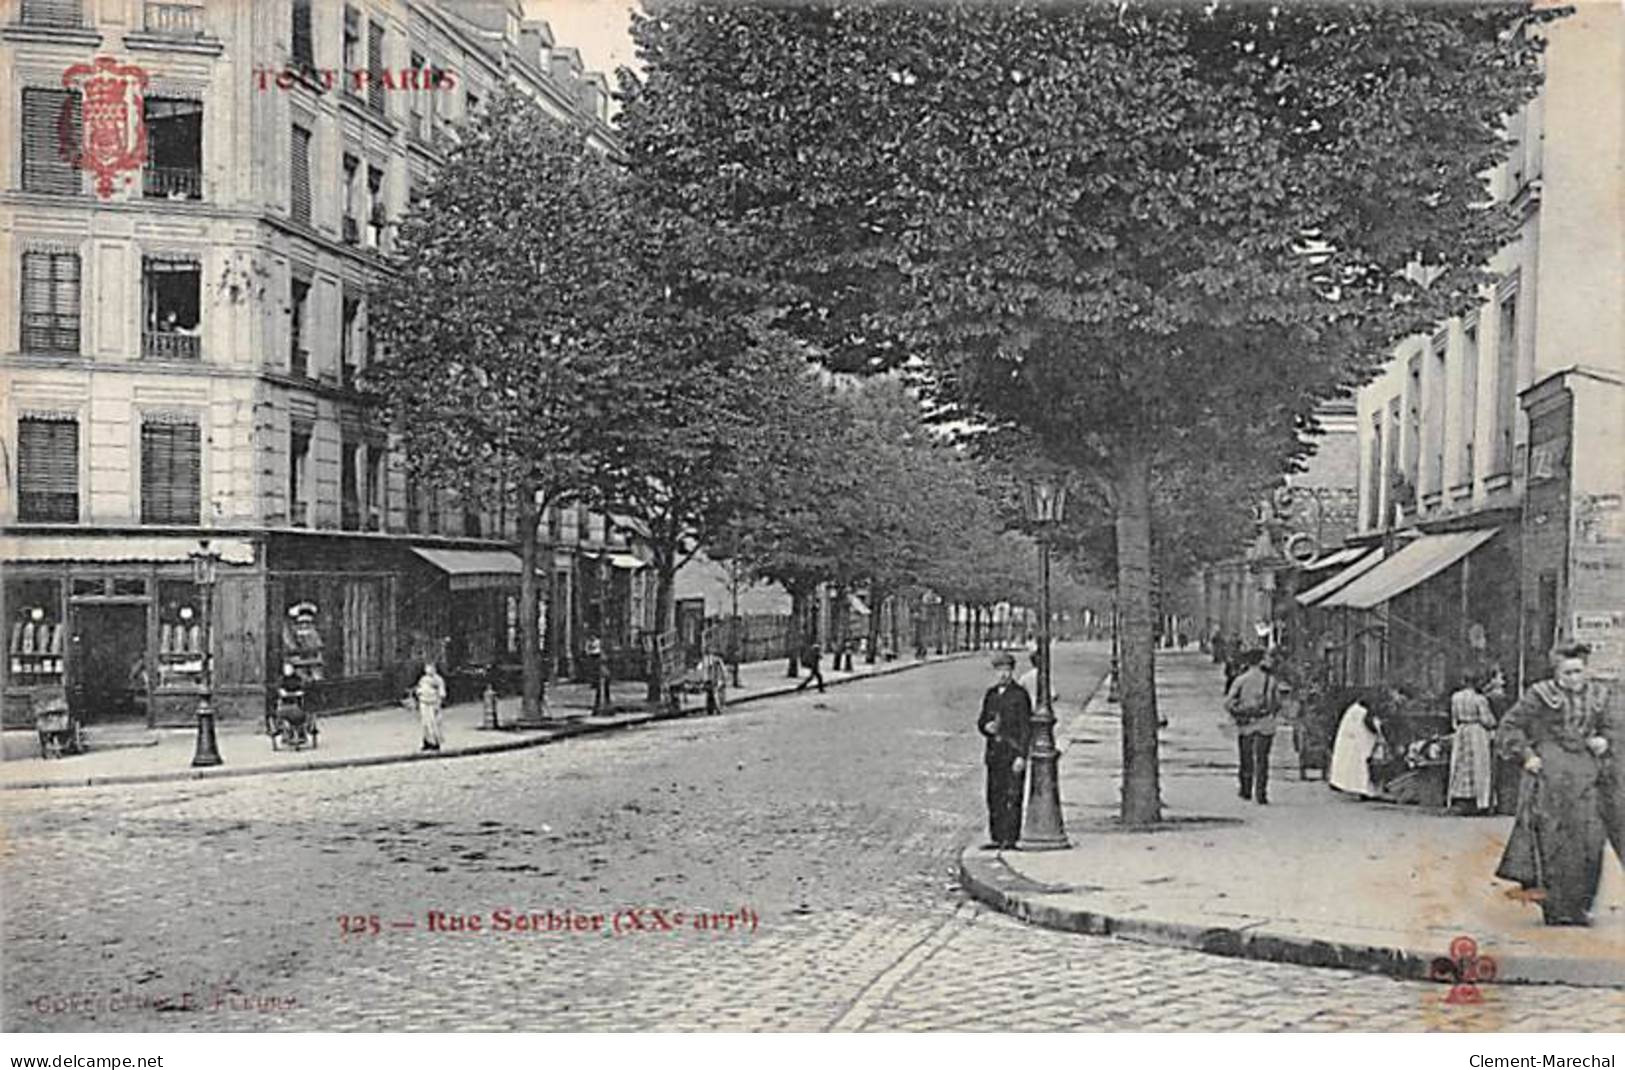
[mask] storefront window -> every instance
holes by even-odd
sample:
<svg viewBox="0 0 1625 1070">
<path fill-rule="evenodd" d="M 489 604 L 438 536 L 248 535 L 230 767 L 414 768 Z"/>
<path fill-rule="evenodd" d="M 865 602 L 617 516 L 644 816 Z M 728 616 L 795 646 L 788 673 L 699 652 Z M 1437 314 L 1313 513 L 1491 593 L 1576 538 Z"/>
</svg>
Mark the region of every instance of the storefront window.
<svg viewBox="0 0 1625 1070">
<path fill-rule="evenodd" d="M 347 580 L 344 584 L 344 674 L 350 676 L 378 672 L 383 668 L 383 580 L 366 578 Z"/>
<path fill-rule="evenodd" d="M 9 681 L 13 687 L 56 687 L 63 683 L 63 649 L 65 638 L 61 613 L 59 581 L 51 579 L 6 581 L 5 588 L 9 638 L 8 655 Z"/>
<path fill-rule="evenodd" d="M 164 580 L 158 584 L 158 687 L 194 685 L 200 682 L 203 669 L 203 632 L 202 609 L 196 586 L 188 581 Z"/>
</svg>

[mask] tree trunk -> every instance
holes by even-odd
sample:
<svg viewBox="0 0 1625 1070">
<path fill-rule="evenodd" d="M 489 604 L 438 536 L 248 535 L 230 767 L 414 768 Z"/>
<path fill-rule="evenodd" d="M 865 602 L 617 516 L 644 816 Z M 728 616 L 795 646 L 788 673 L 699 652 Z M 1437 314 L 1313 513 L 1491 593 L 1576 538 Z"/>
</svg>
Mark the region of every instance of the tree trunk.
<svg viewBox="0 0 1625 1070">
<path fill-rule="evenodd" d="M 541 719 L 543 678 L 538 613 L 538 583 L 536 573 L 538 550 L 536 491 L 533 485 L 527 482 L 520 486 L 520 498 L 517 517 L 522 567 L 520 587 L 520 617 L 522 681 L 521 694 L 521 721 L 532 724 Z"/>
<path fill-rule="evenodd" d="M 800 662 L 800 654 L 803 647 L 805 634 L 804 621 L 806 610 L 806 595 L 798 588 L 791 588 L 790 593 L 792 602 L 787 640 L 787 678 L 795 678 L 799 676 Z"/>
<path fill-rule="evenodd" d="M 663 552 L 657 548 L 655 555 L 656 581 L 656 600 L 655 635 L 662 636 L 675 633 L 675 590 L 676 554 Z M 663 698 L 661 667 L 657 658 L 651 666 L 646 691 L 646 700 L 651 704 L 659 704 Z"/>
<path fill-rule="evenodd" d="M 871 582 L 868 593 L 870 610 L 865 663 L 872 665 L 876 663 L 881 627 L 881 611 L 886 596 L 883 590 L 878 584 Z"/>
<path fill-rule="evenodd" d="M 1126 826 L 1146 826 L 1160 821 L 1161 815 L 1152 615 L 1151 564 L 1150 466 L 1148 455 L 1143 451 L 1121 461 L 1115 477 L 1117 582 L 1121 620 L 1119 655 L 1123 761 L 1123 788 L 1120 817 Z"/>
</svg>

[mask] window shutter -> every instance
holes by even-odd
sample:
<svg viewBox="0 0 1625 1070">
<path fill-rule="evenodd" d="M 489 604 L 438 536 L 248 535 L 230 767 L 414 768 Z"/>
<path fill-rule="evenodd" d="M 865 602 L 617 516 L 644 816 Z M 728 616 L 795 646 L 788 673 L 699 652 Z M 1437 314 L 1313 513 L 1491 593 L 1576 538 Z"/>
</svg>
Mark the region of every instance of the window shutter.
<svg viewBox="0 0 1625 1070">
<path fill-rule="evenodd" d="M 81 6 L 81 0 L 22 0 L 22 23 L 29 25 L 37 25 L 63 27 L 79 27 L 83 25 Z"/>
<path fill-rule="evenodd" d="M 368 107 L 381 115 L 385 110 L 384 87 L 382 83 L 382 74 L 386 67 L 383 52 L 384 29 L 380 24 L 368 22 L 368 54 L 369 58 L 368 97 Z"/>
<path fill-rule="evenodd" d="M 23 349 L 48 352 L 77 353 L 79 349 L 80 293 L 80 267 L 77 253 L 24 252 L 22 259 L 21 333 Z"/>
<path fill-rule="evenodd" d="M 314 63 L 311 0 L 293 0 L 291 45 L 292 57 L 296 68 L 303 69 L 314 68 Z"/>
<path fill-rule="evenodd" d="M 201 433 L 197 423 L 177 420 L 150 418 L 143 422 L 141 467 L 142 489 L 141 516 L 144 523 L 198 524 L 201 492 Z"/>
<path fill-rule="evenodd" d="M 18 445 L 19 521 L 73 522 L 78 520 L 78 465 L 79 441 L 77 420 L 66 417 L 21 417 L 18 424 Z"/>
<path fill-rule="evenodd" d="M 64 157 L 63 148 L 77 149 L 82 137 L 80 95 L 63 90 L 24 88 L 23 95 L 22 177 L 24 190 L 73 195 L 83 191 L 79 170 Z"/>
<path fill-rule="evenodd" d="M 296 125 L 292 129 L 291 155 L 292 165 L 291 214 L 294 221 L 309 225 L 311 218 L 311 181 L 309 160 L 311 132 Z"/>
</svg>

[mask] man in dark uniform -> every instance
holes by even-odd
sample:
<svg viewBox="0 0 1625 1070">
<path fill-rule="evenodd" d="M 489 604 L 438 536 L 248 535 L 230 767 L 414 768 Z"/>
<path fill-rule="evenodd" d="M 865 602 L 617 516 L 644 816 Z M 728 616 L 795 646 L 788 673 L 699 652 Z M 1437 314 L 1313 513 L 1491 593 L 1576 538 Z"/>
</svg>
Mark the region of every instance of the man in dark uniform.
<svg viewBox="0 0 1625 1070">
<path fill-rule="evenodd" d="M 978 730 L 986 739 L 985 756 L 990 833 L 993 846 L 999 849 L 1013 849 L 1020 836 L 1027 755 L 1031 733 L 1032 704 L 1030 695 L 1013 680 L 1014 658 L 1008 651 L 994 655 L 993 664 L 999 675 L 998 682 L 986 692 L 978 721 Z"/>
</svg>

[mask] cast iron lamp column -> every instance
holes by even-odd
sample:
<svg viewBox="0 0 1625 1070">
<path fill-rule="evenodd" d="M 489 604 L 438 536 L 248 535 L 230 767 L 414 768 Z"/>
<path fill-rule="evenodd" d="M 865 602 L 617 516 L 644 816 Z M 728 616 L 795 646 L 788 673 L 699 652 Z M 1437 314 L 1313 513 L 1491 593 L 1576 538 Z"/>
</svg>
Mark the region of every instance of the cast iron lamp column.
<svg viewBox="0 0 1625 1070">
<path fill-rule="evenodd" d="M 212 703 L 212 654 L 213 596 L 219 552 L 211 548 L 208 539 L 202 539 L 199 550 L 191 553 L 194 581 L 198 589 L 202 610 L 202 634 L 201 638 L 202 662 L 197 709 L 197 732 L 193 767 L 219 766 L 224 763 L 217 749 L 214 709 Z"/>
<path fill-rule="evenodd" d="M 1029 792 L 1020 844 L 1024 850 L 1054 850 L 1068 847 L 1061 810 L 1057 770 L 1058 757 L 1054 737 L 1055 718 L 1052 701 L 1050 573 L 1050 533 L 1063 516 L 1066 493 L 1065 484 L 1036 478 L 1026 488 L 1029 519 L 1038 527 L 1040 548 L 1040 590 L 1041 594 L 1038 681 L 1039 698 L 1032 722 L 1032 739 L 1028 759 L 1030 769 Z"/>
</svg>

